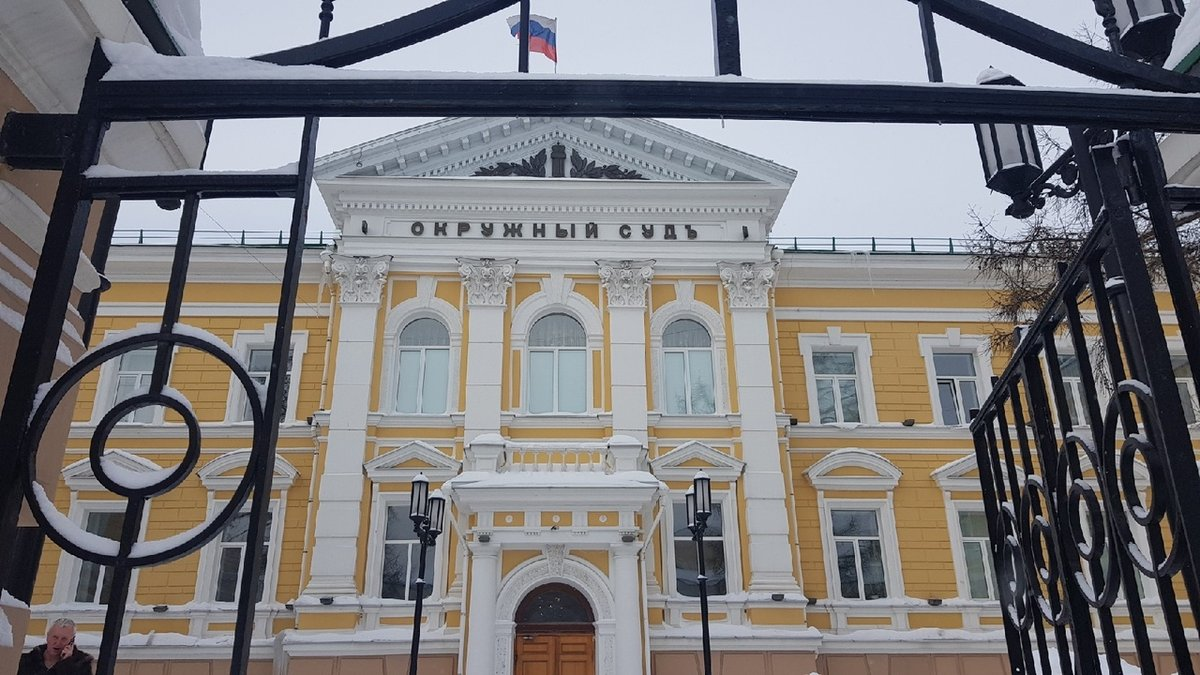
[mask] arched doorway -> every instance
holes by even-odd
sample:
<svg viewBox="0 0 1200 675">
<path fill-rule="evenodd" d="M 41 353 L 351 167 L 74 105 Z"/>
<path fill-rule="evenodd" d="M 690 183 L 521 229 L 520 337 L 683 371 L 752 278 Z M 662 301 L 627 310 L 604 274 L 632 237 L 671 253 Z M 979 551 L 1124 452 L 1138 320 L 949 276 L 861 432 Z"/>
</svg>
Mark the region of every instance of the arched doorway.
<svg viewBox="0 0 1200 675">
<path fill-rule="evenodd" d="M 516 634 L 514 675 L 595 675 L 595 618 L 590 604 L 581 592 L 566 584 L 550 583 L 534 588 L 520 603 L 515 614 Z"/>
</svg>

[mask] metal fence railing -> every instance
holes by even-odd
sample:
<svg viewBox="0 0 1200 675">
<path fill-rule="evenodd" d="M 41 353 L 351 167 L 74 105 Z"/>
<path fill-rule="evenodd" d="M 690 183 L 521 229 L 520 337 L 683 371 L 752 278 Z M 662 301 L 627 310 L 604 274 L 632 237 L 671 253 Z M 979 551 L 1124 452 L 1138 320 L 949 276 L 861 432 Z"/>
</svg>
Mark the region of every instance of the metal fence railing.
<svg viewBox="0 0 1200 675">
<path fill-rule="evenodd" d="M 857 252 L 890 253 L 960 254 L 968 253 L 971 240 L 963 238 L 933 237 L 832 237 L 770 237 L 768 241 L 784 251 L 809 252 Z"/>
<path fill-rule="evenodd" d="M 288 243 L 288 232 L 281 230 L 196 230 L 193 246 L 239 246 L 284 248 Z M 114 231 L 111 245 L 175 246 L 178 236 L 178 231 L 173 229 L 119 229 Z M 306 232 L 304 243 L 305 248 L 320 248 L 334 242 L 340 233 L 333 231 Z"/>
</svg>

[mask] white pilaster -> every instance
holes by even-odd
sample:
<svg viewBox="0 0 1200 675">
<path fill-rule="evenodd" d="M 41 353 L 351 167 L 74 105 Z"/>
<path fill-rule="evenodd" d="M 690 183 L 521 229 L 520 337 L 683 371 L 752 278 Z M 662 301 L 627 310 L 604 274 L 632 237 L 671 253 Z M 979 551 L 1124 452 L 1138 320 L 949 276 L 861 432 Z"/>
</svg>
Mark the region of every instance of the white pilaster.
<svg viewBox="0 0 1200 675">
<path fill-rule="evenodd" d="M 749 537 L 750 591 L 797 591 L 787 517 L 786 488 L 782 471 L 771 355 L 772 349 L 767 314 L 770 292 L 775 279 L 776 262 L 744 262 L 740 263 L 719 263 L 718 268 L 732 314 L 732 328 L 745 472 L 746 525 Z"/>
<path fill-rule="evenodd" d="M 645 320 L 647 288 L 653 277 L 653 260 L 598 261 L 601 282 L 607 292 L 607 304 L 610 316 L 611 372 L 611 383 L 613 434 L 633 437 L 645 444 L 647 440 L 647 382 L 645 352 L 647 342 Z"/>
<path fill-rule="evenodd" d="M 466 673 L 496 673 L 496 610 L 499 576 L 499 548 L 493 545 L 479 544 L 471 548 L 472 557 L 470 587 L 470 604 L 468 610 L 468 642 L 466 650 Z"/>
<path fill-rule="evenodd" d="M 498 434 L 500 429 L 504 344 L 504 314 L 515 268 L 515 259 L 477 259 L 459 258 L 460 269 L 467 292 L 468 318 L 467 369 L 465 420 L 465 441 L 469 443 L 480 434 Z"/>
<path fill-rule="evenodd" d="M 364 492 L 363 466 L 366 444 L 366 423 L 369 406 L 377 318 L 382 288 L 387 277 L 391 256 L 353 257 L 328 253 L 324 254 L 327 269 L 339 288 L 339 335 L 325 461 L 319 489 L 310 580 L 303 593 L 309 595 L 325 596 L 358 593 L 355 578 L 361 505 Z"/>
<path fill-rule="evenodd" d="M 615 641 L 616 662 L 615 672 L 623 674 L 644 674 L 642 634 L 643 624 L 640 614 L 640 594 L 642 587 L 638 579 L 637 552 L 639 546 L 635 543 L 612 545 L 613 566 L 611 578 L 614 597 Z"/>
</svg>

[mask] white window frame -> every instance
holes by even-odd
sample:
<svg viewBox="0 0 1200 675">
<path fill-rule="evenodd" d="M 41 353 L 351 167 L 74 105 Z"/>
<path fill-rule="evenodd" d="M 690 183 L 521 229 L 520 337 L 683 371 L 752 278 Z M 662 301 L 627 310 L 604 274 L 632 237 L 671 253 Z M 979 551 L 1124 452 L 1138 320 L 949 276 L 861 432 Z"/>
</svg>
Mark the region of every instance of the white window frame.
<svg viewBox="0 0 1200 675">
<path fill-rule="evenodd" d="M 291 366 L 289 370 L 289 389 L 287 393 L 287 404 L 283 424 L 296 424 L 296 411 L 304 356 L 308 346 L 308 330 L 295 330 L 292 334 L 292 351 Z M 270 349 L 274 344 L 275 324 L 265 324 L 262 330 L 239 330 L 234 332 L 232 348 L 244 361 L 248 366 L 251 349 Z M 251 420 L 243 419 L 246 406 L 246 393 L 240 381 L 231 373 L 230 378 L 230 387 L 225 418 L 226 423 L 241 424 L 250 424 Z"/>
<path fill-rule="evenodd" d="M 401 492 L 381 491 L 379 482 L 372 485 L 372 507 L 366 568 L 365 593 L 366 597 L 377 598 L 382 602 L 403 605 L 413 605 L 416 599 L 407 600 L 391 598 L 382 598 L 382 576 L 387 518 L 387 507 L 392 506 L 402 506 L 407 513 L 410 503 L 410 492 Z M 432 584 L 432 592 L 423 602 L 434 603 L 442 599 L 448 565 L 449 537 L 441 536 L 435 544 L 432 565 L 432 570 L 427 570 L 427 583 Z M 451 513 L 446 513 L 447 520 L 451 519 Z M 445 528 L 450 528 L 451 524 L 447 521 Z"/>
<path fill-rule="evenodd" d="M 890 490 L 885 498 L 875 499 L 861 499 L 827 498 L 822 489 L 818 494 L 818 506 L 821 516 L 822 543 L 826 566 L 827 597 L 845 602 L 871 602 L 861 598 L 846 598 L 842 596 L 838 573 L 839 569 L 832 523 L 832 511 L 837 510 L 864 510 L 875 511 L 877 515 L 887 594 L 884 599 L 896 601 L 904 598 L 903 580 L 892 496 Z"/>
<path fill-rule="evenodd" d="M 1185 378 L 1175 378 L 1176 383 L 1184 382 L 1192 399 L 1192 407 L 1194 416 L 1196 422 L 1188 425 L 1192 427 L 1200 426 L 1200 397 L 1198 399 L 1195 384 L 1189 376 Z M 1187 356 L 1182 339 L 1178 337 L 1171 337 L 1167 339 L 1170 358 L 1184 358 L 1186 361 Z"/>
<path fill-rule="evenodd" d="M 90 424 L 95 425 L 116 403 L 116 393 L 119 380 L 119 358 L 113 358 L 104 362 L 100 367 Z M 122 422 L 117 423 L 123 425 L 155 426 L 164 424 L 165 410 L 162 406 L 150 406 L 153 411 L 153 419 L 148 422 Z M 140 323 L 135 326 L 124 329 L 105 331 L 104 341 L 118 339 L 125 333 L 131 330 L 149 327 L 157 328 L 158 324 Z M 156 343 L 148 343 L 140 348 L 155 347 Z M 173 355 L 178 353 L 178 347 L 174 347 Z M 171 373 L 169 371 L 167 380 L 169 386 Z M 172 371 L 174 364 L 174 359 L 172 359 Z"/>
<path fill-rule="evenodd" d="M 527 331 L 521 335 L 522 368 L 521 409 L 524 414 L 540 416 L 570 416 L 591 415 L 596 412 L 596 403 L 594 399 L 593 345 L 591 336 L 584 320 L 574 312 L 562 307 L 552 307 L 538 314 L 529 325 Z M 559 402 L 558 375 L 560 351 L 582 351 L 585 360 L 584 411 L 565 412 L 558 410 Z M 537 321 L 553 314 L 561 314 L 570 318 L 578 323 L 584 332 L 585 344 L 581 347 L 555 347 L 535 346 L 528 344 L 528 332 Z M 553 394 L 554 410 L 542 412 L 532 412 L 529 408 L 531 389 L 532 352 L 554 352 Z"/>
<path fill-rule="evenodd" d="M 449 397 L 451 388 L 449 384 L 450 368 L 450 359 L 452 355 L 452 348 L 447 327 L 439 318 L 423 316 L 414 316 L 400 328 L 396 338 L 395 352 L 397 376 L 389 379 L 392 395 L 390 413 L 402 415 L 445 416 L 451 409 Z M 442 401 L 442 411 L 427 413 L 420 411 L 401 411 L 397 409 L 398 403 L 396 392 L 399 384 L 398 377 L 401 354 L 406 351 L 419 352 L 420 358 L 419 380 L 417 386 L 418 407 L 424 407 L 424 384 L 428 370 L 427 353 L 432 350 L 447 351 L 447 357 L 446 376 L 447 380 L 445 388 L 446 400 Z M 399 335 L 413 323 L 422 319 L 433 320 L 447 330 L 447 343 L 443 345 L 399 345 Z"/>
<path fill-rule="evenodd" d="M 825 333 L 811 334 L 799 334 L 798 339 L 804 362 L 806 385 L 809 405 L 810 423 L 816 425 L 831 423 L 821 423 L 815 370 L 813 356 L 814 352 L 852 352 L 855 360 L 855 376 L 860 412 L 860 424 L 874 425 L 879 423 L 875 397 L 871 364 L 872 349 L 870 334 L 844 334 L 839 327 L 829 326 Z M 839 401 L 839 415 L 841 414 Z"/>
<path fill-rule="evenodd" d="M 720 599 L 741 594 L 744 590 L 741 567 L 740 535 L 737 528 L 737 520 L 736 481 L 731 481 L 728 488 L 724 490 L 712 489 L 712 499 L 714 504 L 720 504 L 722 515 L 722 526 L 726 573 L 726 595 L 709 595 L 710 599 Z M 676 577 L 674 503 L 685 503 L 685 492 L 676 490 L 669 494 L 663 505 L 662 528 L 664 559 L 664 590 L 671 597 L 687 601 L 698 600 L 696 597 L 683 595 L 678 592 Z"/>
<path fill-rule="evenodd" d="M 727 343 L 722 316 L 713 308 L 694 298 L 694 283 L 690 280 L 680 280 L 675 282 L 676 299 L 663 305 L 652 313 L 650 324 L 651 380 L 654 399 L 657 411 L 666 416 L 663 396 L 665 371 L 662 337 L 666 327 L 678 319 L 688 319 L 698 322 L 709 331 L 713 366 L 715 415 L 723 415 L 729 412 Z M 620 363 L 612 367 L 621 367 Z"/>
<path fill-rule="evenodd" d="M 69 604 L 99 608 L 105 606 L 98 603 L 79 603 L 75 601 L 75 592 L 79 575 L 82 570 L 83 561 L 65 552 L 61 552 L 59 565 L 52 596 L 54 604 Z M 76 490 L 72 489 L 67 517 L 81 529 L 85 529 L 88 515 L 94 512 L 123 513 L 126 509 L 126 502 L 122 500 L 102 500 L 80 499 Z M 134 568 L 131 572 L 127 603 L 136 603 L 137 582 L 140 574 L 140 568 Z M 151 504 L 147 503 L 144 510 L 138 539 L 143 542 L 150 516 Z"/>
<path fill-rule="evenodd" d="M 416 278 L 417 296 L 399 303 L 388 312 L 384 329 L 379 402 L 381 413 L 391 416 L 409 416 L 420 417 L 427 420 L 433 417 L 447 417 L 460 409 L 460 392 L 459 383 L 463 334 L 461 314 L 456 307 L 436 296 L 437 278 L 430 276 L 421 276 Z M 397 413 L 395 397 L 399 365 L 399 333 L 406 325 L 420 318 L 430 318 L 438 321 L 446 327 L 450 337 L 447 391 L 447 404 L 445 412 L 440 414 L 412 413 Z"/>
<path fill-rule="evenodd" d="M 927 380 L 934 424 L 945 426 L 966 426 L 971 422 L 966 411 L 960 411 L 963 417 L 958 425 L 948 425 L 942 417 L 934 358 L 934 353 L 964 353 L 973 355 L 974 359 L 976 387 L 978 399 L 981 404 L 990 393 L 993 370 L 991 364 L 989 340 L 986 336 L 974 335 L 962 335 L 959 328 L 949 328 L 943 335 L 918 335 L 920 351 L 925 361 Z"/>
<path fill-rule="evenodd" d="M 667 353 L 681 353 L 684 359 L 685 389 L 685 411 L 681 413 L 669 413 L 664 409 L 663 414 L 692 416 L 699 415 L 714 415 L 717 411 L 717 383 L 712 336 L 711 332 L 703 322 L 689 317 L 676 317 L 667 327 L 681 320 L 690 320 L 699 325 L 708 333 L 709 347 L 661 347 L 664 370 L 663 377 L 660 381 L 665 383 L 666 371 L 665 366 Z M 710 362 L 710 372 L 712 372 L 713 404 L 714 408 L 712 412 L 699 413 L 692 410 L 692 364 L 693 354 L 706 352 Z M 665 392 L 665 386 L 661 388 Z"/>
<path fill-rule="evenodd" d="M 994 562 L 990 548 L 990 541 L 986 542 L 984 548 L 984 562 L 988 576 L 986 580 L 989 593 L 989 598 L 972 598 L 970 592 L 970 579 L 964 550 L 966 538 L 962 533 L 959 513 L 985 513 L 983 502 L 972 500 L 955 500 L 947 498 L 947 516 L 958 597 L 966 601 L 985 603 L 994 603 L 998 597 L 995 575 Z"/>
<path fill-rule="evenodd" d="M 272 515 L 270 532 L 268 534 L 268 553 L 264 578 L 262 599 L 255 604 L 259 606 L 277 603 L 277 587 L 280 550 L 286 502 L 286 490 L 282 490 L 280 497 L 270 499 L 269 508 Z M 217 580 L 220 570 L 219 552 L 221 548 L 221 536 L 219 532 L 216 537 L 202 548 L 198 567 L 196 597 L 199 602 L 213 603 L 222 607 L 234 607 L 237 602 L 218 602 L 215 598 L 217 590 Z M 222 494 L 219 499 L 215 492 L 209 491 L 207 516 L 211 517 L 223 506 L 230 495 Z M 243 561 L 239 561 L 238 588 L 245 570 L 241 568 Z M 248 502 L 238 513 L 248 513 L 251 507 Z"/>
</svg>

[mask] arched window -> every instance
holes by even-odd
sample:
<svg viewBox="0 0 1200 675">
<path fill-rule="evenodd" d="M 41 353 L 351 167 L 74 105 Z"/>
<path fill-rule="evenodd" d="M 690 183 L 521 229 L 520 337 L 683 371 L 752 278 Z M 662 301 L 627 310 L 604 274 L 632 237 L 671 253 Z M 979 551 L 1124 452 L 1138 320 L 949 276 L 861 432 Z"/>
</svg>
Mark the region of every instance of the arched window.
<svg viewBox="0 0 1200 675">
<path fill-rule="evenodd" d="M 419 318 L 405 326 L 398 338 L 399 362 L 395 401 L 397 411 L 403 413 L 439 414 L 446 412 L 450 339 L 447 328 L 439 321 L 429 318 Z"/>
<path fill-rule="evenodd" d="M 537 320 L 529 331 L 528 412 L 533 413 L 580 413 L 586 411 L 587 401 L 586 334 L 579 322 L 566 314 L 550 314 Z"/>
<path fill-rule="evenodd" d="M 679 319 L 669 324 L 663 332 L 663 405 L 667 414 L 711 414 L 715 412 L 714 380 L 711 337 L 706 328 L 698 322 L 690 319 Z"/>
</svg>

